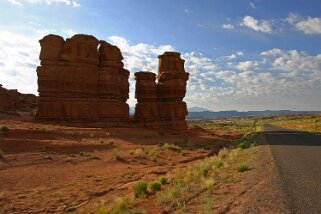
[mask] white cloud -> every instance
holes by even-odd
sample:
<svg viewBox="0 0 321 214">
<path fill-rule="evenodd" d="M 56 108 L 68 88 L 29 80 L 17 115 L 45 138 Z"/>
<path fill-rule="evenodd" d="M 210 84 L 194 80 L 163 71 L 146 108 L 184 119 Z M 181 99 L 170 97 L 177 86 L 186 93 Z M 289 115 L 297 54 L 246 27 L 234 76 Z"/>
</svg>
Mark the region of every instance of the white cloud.
<svg viewBox="0 0 321 214">
<path fill-rule="evenodd" d="M 185 99 L 189 106 L 201 106 L 215 110 L 225 110 L 229 109 L 244 110 L 289 109 L 318 110 L 321 105 L 321 54 L 311 55 L 303 51 L 275 49 L 264 51 L 254 60 L 246 60 L 238 61 L 235 57 L 235 62 L 217 61 L 207 57 L 200 53 L 194 52 L 182 53 L 182 57 L 185 61 L 185 70 L 191 74 Z M 35 93 L 37 88 L 36 66 L 40 64 L 38 58 L 40 49 L 38 41 L 45 34 L 52 32 L 61 33 L 65 30 L 39 30 L 27 35 L 23 35 L 0 28 L 0 83 L 9 88 L 16 88 L 25 93 Z M 170 45 L 159 45 L 142 43 L 134 44 L 121 36 L 112 36 L 107 39 L 120 48 L 124 57 L 125 68 L 129 69 L 132 75 L 136 71 L 146 70 L 157 72 L 158 61 L 157 56 L 165 51 L 175 51 L 174 47 Z M 128 102 L 132 107 L 135 103 L 134 94 L 135 82 L 131 74 L 130 83 L 130 98 Z M 233 54 L 242 56 L 242 52 L 238 51 Z"/>
<path fill-rule="evenodd" d="M 22 3 L 17 0 L 9 0 L 10 3 L 18 6 L 22 6 Z"/>
<path fill-rule="evenodd" d="M 0 66 L 0 77 L 1 83 L 5 87 L 13 89 L 18 88 L 20 92 L 29 93 L 36 93 L 37 89 L 36 66 L 39 65 L 39 60 L 38 58 L 40 50 L 40 46 L 38 40 L 44 36 L 44 31 L 36 31 L 31 35 L 21 35 L 15 32 L 8 31 L 0 28 L 0 62 L 3 62 Z"/>
<path fill-rule="evenodd" d="M 80 3 L 74 0 L 7 0 L 11 3 L 15 5 L 21 6 L 24 4 L 22 3 L 38 4 L 42 4 L 44 3 L 50 5 L 53 3 L 62 3 L 68 6 L 76 7 L 80 7 L 81 6 Z"/>
<path fill-rule="evenodd" d="M 245 54 L 241 51 L 238 51 L 228 56 L 223 57 L 227 60 L 230 60 L 235 59 L 239 56 L 243 56 Z"/>
<path fill-rule="evenodd" d="M 252 9 L 256 9 L 256 7 L 254 3 L 255 2 L 249 2 L 249 4 Z"/>
<path fill-rule="evenodd" d="M 259 66 L 259 62 L 255 61 L 242 61 L 244 62 L 239 62 L 235 67 L 239 70 L 245 71 L 252 70 Z"/>
<path fill-rule="evenodd" d="M 258 20 L 253 17 L 249 16 L 245 16 L 242 21 L 240 25 L 241 26 L 245 26 L 253 30 L 258 32 L 271 33 L 273 32 L 272 26 L 270 22 L 266 20 Z"/>
<path fill-rule="evenodd" d="M 230 29 L 228 30 L 233 29 L 234 29 L 234 25 L 230 24 L 224 24 L 223 23 L 222 28 L 226 29 Z"/>
<path fill-rule="evenodd" d="M 297 30 L 302 31 L 306 34 L 321 34 L 321 18 L 315 17 L 316 18 L 309 17 L 303 18 L 297 14 L 291 13 L 290 13 L 287 19 L 287 21 L 297 29 Z"/>
</svg>

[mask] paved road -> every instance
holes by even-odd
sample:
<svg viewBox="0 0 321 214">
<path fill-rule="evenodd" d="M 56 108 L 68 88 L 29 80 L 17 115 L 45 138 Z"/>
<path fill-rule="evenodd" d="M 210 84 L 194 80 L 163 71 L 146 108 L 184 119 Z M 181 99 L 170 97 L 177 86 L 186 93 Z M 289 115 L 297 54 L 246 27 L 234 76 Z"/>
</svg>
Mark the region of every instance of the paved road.
<svg viewBox="0 0 321 214">
<path fill-rule="evenodd" d="M 272 153 L 276 162 L 281 179 L 283 188 L 288 198 L 291 213 L 321 214 L 321 134 L 313 134 L 285 129 L 269 125 L 265 125 L 264 128 L 265 134 L 265 138 L 271 146 Z"/>
</svg>

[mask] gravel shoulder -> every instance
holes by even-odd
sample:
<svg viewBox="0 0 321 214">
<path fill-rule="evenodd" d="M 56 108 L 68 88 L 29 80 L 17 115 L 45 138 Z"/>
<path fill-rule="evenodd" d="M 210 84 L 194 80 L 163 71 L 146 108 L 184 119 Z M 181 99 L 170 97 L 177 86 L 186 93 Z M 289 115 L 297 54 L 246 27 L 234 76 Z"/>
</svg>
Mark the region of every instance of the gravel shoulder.
<svg viewBox="0 0 321 214">
<path fill-rule="evenodd" d="M 269 145 L 267 145 L 265 137 L 261 135 L 261 144 L 258 148 L 257 156 L 255 162 L 251 164 L 253 164 L 253 168 L 252 173 L 247 175 L 246 182 L 248 186 L 248 190 L 244 194 L 237 198 L 229 212 L 230 213 L 271 213 L 275 214 L 280 213 L 290 213 L 290 211 L 286 197 L 282 188 L 281 180 L 279 174 L 278 169 L 276 165 Z"/>
</svg>

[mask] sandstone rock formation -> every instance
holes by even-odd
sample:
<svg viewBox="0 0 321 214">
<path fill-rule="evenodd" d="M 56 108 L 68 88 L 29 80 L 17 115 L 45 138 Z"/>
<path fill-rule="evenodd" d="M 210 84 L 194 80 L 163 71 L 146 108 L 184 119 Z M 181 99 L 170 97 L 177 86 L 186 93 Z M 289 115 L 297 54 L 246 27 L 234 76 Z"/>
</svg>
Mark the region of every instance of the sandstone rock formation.
<svg viewBox="0 0 321 214">
<path fill-rule="evenodd" d="M 37 99 L 35 95 L 31 94 L 24 94 L 20 93 L 16 90 L 10 90 L 3 88 L 1 84 L 0 85 L 0 110 L 8 111 L 13 110 L 33 110 L 36 106 Z"/>
<path fill-rule="evenodd" d="M 143 123 L 147 126 L 157 126 L 174 129 L 183 129 L 187 128 L 185 118 L 187 114 L 187 107 L 185 102 L 183 102 L 186 92 L 186 83 L 189 77 L 189 73 L 185 72 L 184 65 L 184 60 L 180 58 L 180 53 L 172 52 L 165 52 L 164 54 L 159 56 L 158 83 L 155 83 L 156 75 L 150 72 L 139 72 L 135 73 L 136 85 L 136 90 L 135 95 L 138 102 L 135 111 L 135 120 L 138 122 Z"/>
<path fill-rule="evenodd" d="M 135 75 L 136 84 L 135 97 L 137 99 L 137 103 L 135 107 L 135 111 L 134 118 L 135 116 L 135 121 L 139 123 L 143 123 L 147 126 L 153 126 L 157 127 L 159 120 L 159 110 L 157 93 L 156 76 L 153 72 L 145 72 L 136 72 Z"/>
<path fill-rule="evenodd" d="M 41 66 L 37 67 L 39 97 L 38 108 L 36 118 L 42 120 L 49 120 L 69 122 L 86 126 L 122 126 L 128 122 L 129 114 L 129 107 L 126 101 L 128 99 L 129 87 L 129 72 L 123 68 L 122 55 L 118 48 L 104 41 L 99 41 L 94 37 L 89 35 L 77 34 L 65 41 L 62 37 L 55 35 L 48 35 L 40 40 L 41 50 L 40 54 Z"/>
<path fill-rule="evenodd" d="M 104 41 L 99 41 L 94 37 L 89 35 L 77 34 L 65 41 L 62 37 L 55 35 L 48 35 L 40 40 L 41 50 L 40 54 L 41 66 L 37 67 L 39 99 L 36 118 L 40 120 L 48 120 L 68 122 L 85 126 L 125 126 L 129 120 L 129 107 L 126 102 L 129 97 L 129 71 L 124 69 L 123 58 L 119 48 Z M 180 58 L 180 53 L 167 52 L 159 56 L 159 69 L 156 83 L 156 74 L 149 72 L 135 72 L 136 86 L 135 96 L 138 101 L 135 110 L 134 120 L 138 123 L 150 127 L 159 127 L 175 129 L 186 129 L 185 117 L 187 114 L 186 102 L 182 102 L 186 92 L 186 85 L 189 75 L 184 68 L 184 60 Z"/>
</svg>

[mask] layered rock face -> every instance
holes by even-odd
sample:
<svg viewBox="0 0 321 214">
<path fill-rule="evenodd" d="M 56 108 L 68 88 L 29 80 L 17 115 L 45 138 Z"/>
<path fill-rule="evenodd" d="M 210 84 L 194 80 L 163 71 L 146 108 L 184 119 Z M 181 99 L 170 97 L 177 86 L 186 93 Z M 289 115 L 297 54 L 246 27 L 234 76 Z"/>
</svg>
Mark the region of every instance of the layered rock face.
<svg viewBox="0 0 321 214">
<path fill-rule="evenodd" d="M 37 67 L 39 100 L 36 118 L 42 120 L 50 120 L 70 122 L 87 126 L 123 126 L 128 122 L 129 114 L 129 107 L 126 102 L 128 98 L 129 90 L 129 71 L 123 68 L 122 55 L 118 48 L 104 41 L 98 41 L 94 36 L 78 34 L 65 41 L 62 37 L 55 35 L 48 35 L 40 40 L 41 50 L 40 54 L 41 66 Z"/>
<path fill-rule="evenodd" d="M 134 116 L 136 122 L 146 124 L 146 126 L 156 126 L 157 128 L 158 123 L 154 123 L 159 121 L 159 112 L 157 92 L 157 86 L 155 80 L 156 80 L 156 76 L 154 73 L 150 72 L 142 72 L 144 71 L 135 73 L 135 77 L 136 83 L 135 98 L 137 99 L 137 103 L 135 107 L 135 112 Z"/>
<path fill-rule="evenodd" d="M 36 108 L 37 97 L 35 95 L 31 94 L 23 94 L 19 92 L 16 90 L 10 90 L 3 88 L 1 84 L 0 85 L 0 110 L 6 110 L 4 111 L 13 110 L 31 110 L 35 108 Z"/>
<path fill-rule="evenodd" d="M 138 122 L 143 122 L 147 126 L 157 126 L 174 129 L 184 129 L 187 127 L 185 119 L 187 113 L 187 107 L 185 102 L 183 102 L 186 92 L 186 86 L 189 75 L 184 68 L 184 60 L 180 58 L 180 53 L 172 52 L 165 52 L 164 54 L 159 56 L 159 64 L 157 80 L 158 80 L 157 84 L 155 83 L 156 75 L 150 72 L 139 72 L 135 73 L 136 83 L 136 90 L 135 95 L 138 102 L 135 111 L 135 120 Z"/>
</svg>

